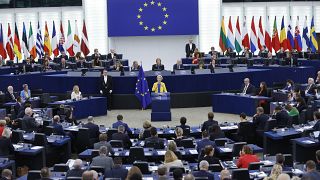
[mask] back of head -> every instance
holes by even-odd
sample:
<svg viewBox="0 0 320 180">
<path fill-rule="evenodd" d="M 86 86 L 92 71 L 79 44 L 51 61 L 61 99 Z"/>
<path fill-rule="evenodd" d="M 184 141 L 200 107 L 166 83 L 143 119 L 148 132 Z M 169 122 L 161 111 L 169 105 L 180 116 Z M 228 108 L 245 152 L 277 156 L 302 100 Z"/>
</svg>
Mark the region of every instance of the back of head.
<svg viewBox="0 0 320 180">
<path fill-rule="evenodd" d="M 3 169 L 1 174 L 1 178 L 2 177 L 9 179 L 13 179 L 12 171 L 9 169 Z"/>
<path fill-rule="evenodd" d="M 230 172 L 226 169 L 225 169 L 221 171 L 220 174 L 220 179 L 222 180 L 231 178 L 231 176 Z"/>
<path fill-rule="evenodd" d="M 291 179 L 289 175 L 284 173 L 283 173 L 279 175 L 277 179 L 278 180 L 290 180 Z"/>
<path fill-rule="evenodd" d="M 213 120 L 214 116 L 214 113 L 213 112 L 209 112 L 208 114 L 208 118 L 209 120 Z"/>
<path fill-rule="evenodd" d="M 125 132 L 125 127 L 123 125 L 119 125 L 121 126 L 118 126 L 118 132 L 123 133 Z"/>
<path fill-rule="evenodd" d="M 202 132 L 202 138 L 208 138 L 209 136 L 208 130 L 207 132 L 206 130 Z"/>
<path fill-rule="evenodd" d="M 165 154 L 164 161 L 164 163 L 169 163 L 174 161 L 178 159 L 174 152 L 170 150 L 167 150 Z"/>
<path fill-rule="evenodd" d="M 113 159 L 114 165 L 116 165 L 121 166 L 122 164 L 122 158 L 120 157 L 116 157 Z"/>
<path fill-rule="evenodd" d="M 175 142 L 176 141 L 169 141 L 168 146 L 168 150 L 170 150 L 174 152 L 177 150 L 177 146 Z"/>
<path fill-rule="evenodd" d="M 209 156 L 212 151 L 214 151 L 214 147 L 213 149 L 212 145 L 207 145 L 206 147 L 205 145 L 204 151 L 205 155 Z"/>
<path fill-rule="evenodd" d="M 88 123 L 93 123 L 94 121 L 94 120 L 93 116 L 89 116 L 87 119 Z"/>
<path fill-rule="evenodd" d="M 207 171 L 209 167 L 209 163 L 205 160 L 202 160 L 199 164 L 200 171 L 201 170 L 206 170 Z"/>
<path fill-rule="evenodd" d="M 253 153 L 251 147 L 247 145 L 244 145 L 242 149 L 242 152 L 245 154 L 252 154 Z"/>
<path fill-rule="evenodd" d="M 246 119 L 246 114 L 244 112 L 240 114 L 240 118 L 245 119 Z"/>
<path fill-rule="evenodd" d="M 80 159 L 76 159 L 74 162 L 73 167 L 76 169 L 81 169 L 82 165 L 82 160 Z"/>
<path fill-rule="evenodd" d="M 188 174 L 184 176 L 184 180 L 195 180 L 195 178 L 192 174 Z"/>
<path fill-rule="evenodd" d="M 319 111 L 315 111 L 314 114 L 314 116 L 315 120 L 319 120 L 320 118 L 320 112 Z"/>
<path fill-rule="evenodd" d="M 93 172 L 88 170 L 84 172 L 83 172 L 82 176 L 82 180 L 94 180 L 93 173 Z"/>
<path fill-rule="evenodd" d="M 49 178 L 50 176 L 50 171 L 47 167 L 43 167 L 41 170 L 40 174 L 42 178 Z"/>
<path fill-rule="evenodd" d="M 183 172 L 182 169 L 178 168 L 173 171 L 173 176 L 174 180 L 181 180 L 183 176 Z"/>
<path fill-rule="evenodd" d="M 305 165 L 308 172 L 311 171 L 312 171 L 316 169 L 316 165 L 314 161 L 312 160 L 308 160 Z"/>
<path fill-rule="evenodd" d="M 129 180 L 142 180 L 142 175 L 138 173 L 135 173 L 131 175 L 128 179 Z"/>
<path fill-rule="evenodd" d="M 280 154 L 276 154 L 276 163 L 281 164 L 279 165 L 283 165 L 283 164 L 285 160 L 285 156 L 284 158 L 283 154 L 279 153 Z"/>
<path fill-rule="evenodd" d="M 99 150 L 99 154 L 102 155 L 107 155 L 108 154 L 108 150 L 106 146 L 101 146 Z"/>
<path fill-rule="evenodd" d="M 257 109 L 257 113 L 263 114 L 264 112 L 264 111 L 263 107 L 257 107 L 256 111 Z"/>
<path fill-rule="evenodd" d="M 55 115 L 53 118 L 53 122 L 57 123 L 61 120 L 60 119 L 59 115 Z"/>
<path fill-rule="evenodd" d="M 282 172 L 282 166 L 278 164 L 274 164 L 276 165 L 273 165 L 270 176 L 271 177 L 274 179 L 277 179 L 278 177 Z"/>
<path fill-rule="evenodd" d="M 167 167 L 163 165 L 159 165 L 161 166 L 158 166 L 158 175 L 161 176 L 165 176 L 167 172 Z"/>
<path fill-rule="evenodd" d="M 103 133 L 99 135 L 99 141 L 107 141 L 107 137 L 108 138 L 106 133 Z"/>
<path fill-rule="evenodd" d="M 25 114 L 29 116 L 33 115 L 32 114 L 32 109 L 29 107 L 28 106 L 25 110 Z"/>
<path fill-rule="evenodd" d="M 119 121 L 123 120 L 123 116 L 120 114 L 118 115 L 117 116 L 117 120 Z"/>
<path fill-rule="evenodd" d="M 183 136 L 183 129 L 180 127 L 176 127 L 175 130 L 176 136 Z"/>
<path fill-rule="evenodd" d="M 150 130 L 151 137 L 152 136 L 156 136 L 157 134 L 157 129 L 155 127 L 151 127 Z"/>
<path fill-rule="evenodd" d="M 143 124 L 143 128 L 146 129 L 150 128 L 151 126 L 151 122 L 149 121 L 145 121 Z"/>
<path fill-rule="evenodd" d="M 180 119 L 180 123 L 181 125 L 185 125 L 187 121 L 186 117 L 181 117 Z"/>
<path fill-rule="evenodd" d="M 138 179 L 140 178 L 136 175 L 140 175 L 141 177 L 140 179 L 142 179 L 142 175 L 141 170 L 136 166 L 132 166 L 128 172 L 127 178 L 129 179 L 136 180 L 131 178 L 134 177 L 138 177 Z"/>
</svg>

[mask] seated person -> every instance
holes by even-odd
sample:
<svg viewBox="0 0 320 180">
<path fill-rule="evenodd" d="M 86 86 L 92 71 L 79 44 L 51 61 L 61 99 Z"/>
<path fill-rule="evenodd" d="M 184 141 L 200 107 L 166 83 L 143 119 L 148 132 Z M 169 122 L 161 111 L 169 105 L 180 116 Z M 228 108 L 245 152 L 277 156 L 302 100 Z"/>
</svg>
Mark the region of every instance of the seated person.
<svg viewBox="0 0 320 180">
<path fill-rule="evenodd" d="M 292 106 L 291 104 L 287 104 L 285 107 L 285 108 L 288 112 L 288 115 L 292 117 L 295 116 L 299 116 L 299 112 L 297 108 Z"/>
<path fill-rule="evenodd" d="M 245 47 L 243 52 L 242 55 L 244 57 L 248 59 L 250 58 L 250 53 L 251 55 L 250 49 L 247 47 Z"/>
<path fill-rule="evenodd" d="M 97 156 L 93 158 L 92 159 L 91 165 L 89 166 L 97 166 L 104 167 L 104 171 L 108 171 L 112 169 L 114 165 L 113 160 L 112 158 L 108 156 L 109 152 L 108 153 L 107 147 L 103 146 L 101 148 L 100 146 L 99 152 L 99 156 Z"/>
<path fill-rule="evenodd" d="M 225 53 L 225 56 L 228 57 L 232 56 L 231 55 L 232 52 L 233 54 L 233 49 L 229 47 L 229 49 L 228 47 Z"/>
<path fill-rule="evenodd" d="M 115 71 L 120 71 L 122 74 L 124 71 L 124 70 L 123 66 L 119 60 L 117 61 L 116 62 L 113 66 L 112 70 Z"/>
<path fill-rule="evenodd" d="M 182 157 L 182 155 L 180 151 L 178 150 L 177 149 L 177 143 L 176 145 L 175 141 L 169 141 L 167 146 L 167 150 L 170 150 L 175 153 L 175 154 L 178 158 L 179 159 L 183 158 Z"/>
<path fill-rule="evenodd" d="M 22 117 L 21 129 L 27 132 L 34 132 L 32 131 L 36 132 L 37 130 L 40 125 L 41 124 L 38 124 L 33 116 L 33 112 L 31 108 L 29 107 L 28 106 L 25 110 L 25 114 L 23 118 Z"/>
<path fill-rule="evenodd" d="M 182 64 L 182 60 L 178 59 L 180 60 L 177 60 L 176 64 L 173 65 L 173 70 L 183 70 L 184 69 L 184 65 Z"/>
<path fill-rule="evenodd" d="M 164 69 L 164 65 L 161 64 L 161 59 L 159 58 L 156 59 L 156 65 L 155 63 L 152 67 L 152 71 L 163 71 Z"/>
<path fill-rule="evenodd" d="M 286 86 L 282 89 L 285 91 L 292 92 L 294 89 L 294 82 L 292 80 L 288 79 L 286 83 Z"/>
<path fill-rule="evenodd" d="M 252 130 L 254 131 L 253 123 L 248 121 L 245 113 L 241 113 L 240 116 L 240 123 L 238 125 L 238 129 L 235 137 L 236 141 L 247 141 L 249 139 L 254 139 L 255 136 L 253 132 L 252 134 Z"/>
<path fill-rule="evenodd" d="M 297 105 L 296 103 L 296 108 L 298 109 L 299 113 L 303 112 L 301 111 L 307 108 L 306 102 L 305 102 L 304 98 L 303 98 L 300 96 L 299 95 L 296 99 Z"/>
<path fill-rule="evenodd" d="M 157 78 L 157 82 L 154 83 L 152 88 L 152 92 L 159 93 L 166 93 L 167 91 L 165 84 L 165 83 L 162 82 L 163 78 L 161 75 L 158 75 Z"/>
<path fill-rule="evenodd" d="M 66 134 L 63 129 L 62 125 L 60 123 L 60 117 L 57 115 L 55 115 L 52 120 L 52 124 L 51 125 L 53 128 L 54 132 L 56 135 L 60 135 L 65 136 Z"/>
<path fill-rule="evenodd" d="M 214 156 L 214 147 L 210 145 L 208 145 L 204 147 L 204 156 L 202 157 L 200 157 L 199 162 L 203 160 L 207 161 L 210 164 L 220 164 L 219 159 L 215 157 Z"/>
<path fill-rule="evenodd" d="M 67 60 L 63 57 L 61 58 L 60 67 L 58 68 L 63 69 L 69 69 L 69 65 L 67 64 Z"/>
<path fill-rule="evenodd" d="M 1 174 L 1 178 L 0 179 L 3 178 L 5 178 L 1 180 L 14 180 L 14 177 L 12 171 L 9 169 L 3 169 Z"/>
<path fill-rule="evenodd" d="M 207 177 L 208 179 L 209 180 L 214 180 L 214 174 L 209 171 L 209 163 L 205 160 L 201 160 L 203 161 L 200 161 L 199 165 L 199 169 L 201 170 L 194 172 L 193 171 L 193 176 L 195 177 L 199 177 L 203 178 Z"/>
<path fill-rule="evenodd" d="M 281 106 L 277 106 L 274 111 L 273 116 L 274 120 L 275 118 L 277 122 L 277 127 L 280 128 L 282 128 L 287 127 L 290 120 L 290 117 L 287 111 L 282 108 Z"/>
<path fill-rule="evenodd" d="M 315 92 L 316 86 L 314 82 L 314 79 L 312 78 L 308 78 L 308 84 L 305 90 L 305 95 L 315 95 L 316 91 Z"/>
<path fill-rule="evenodd" d="M 253 123 L 255 127 L 257 132 L 261 132 L 257 134 L 260 134 L 264 131 L 266 122 L 268 121 L 269 117 L 268 115 L 264 114 L 264 109 L 261 107 L 257 107 L 256 109 L 256 113 L 253 117 Z"/>
<path fill-rule="evenodd" d="M 94 49 L 94 52 L 91 56 L 92 61 L 93 60 L 96 59 L 100 59 L 101 58 L 101 54 L 99 53 L 98 49 Z"/>
<path fill-rule="evenodd" d="M 84 128 L 88 128 L 89 132 L 89 138 L 92 139 L 98 139 L 100 133 L 99 131 L 99 127 L 98 125 L 94 123 L 94 119 L 93 116 L 89 116 L 87 120 L 87 123 L 83 125 Z"/>
<path fill-rule="evenodd" d="M 283 171 L 291 171 L 292 169 L 292 167 L 288 167 L 284 165 L 285 160 L 285 156 L 284 158 L 283 154 L 279 153 L 277 154 L 276 155 L 276 164 L 282 165 L 281 166 Z"/>
<path fill-rule="evenodd" d="M 206 67 L 203 61 L 204 60 L 199 61 L 198 64 L 197 69 L 206 69 Z"/>
<path fill-rule="evenodd" d="M 320 131 L 320 112 L 316 111 L 313 113 L 314 122 L 315 121 L 316 122 L 312 129 L 315 131 Z"/>
<path fill-rule="evenodd" d="M 23 101 L 29 100 L 31 97 L 31 92 L 28 88 L 28 85 L 27 84 L 23 84 L 23 89 L 20 93 L 20 96 Z"/>
<path fill-rule="evenodd" d="M 84 171 L 82 168 L 83 164 L 82 160 L 81 159 L 77 159 L 74 161 L 73 168 L 73 169 L 68 170 L 66 174 L 66 178 L 71 177 L 82 177 L 82 175 Z"/>
<path fill-rule="evenodd" d="M 124 123 L 123 120 L 123 116 L 119 114 L 117 117 L 117 122 L 116 122 L 112 124 L 112 128 L 115 128 L 116 129 L 121 125 L 125 127 L 125 133 L 132 134 L 132 132 L 128 125 L 126 124 L 128 123 Z"/>
<path fill-rule="evenodd" d="M 316 161 L 316 167 L 317 171 L 320 171 L 320 150 L 317 150 L 316 153 L 316 159 L 317 163 Z"/>
<path fill-rule="evenodd" d="M 265 54 L 266 54 L 270 51 L 267 50 L 265 45 L 264 44 L 261 48 L 261 49 L 258 54 L 259 57 L 262 57 L 264 53 Z M 265 56 L 264 55 L 264 57 L 265 57 Z"/>
<path fill-rule="evenodd" d="M 181 117 L 180 120 L 180 125 L 175 127 L 179 127 L 182 128 L 184 132 L 189 131 L 190 133 L 191 128 L 190 130 L 190 126 L 186 125 L 187 121 L 186 117 Z"/>
<path fill-rule="evenodd" d="M 213 112 L 209 112 L 208 115 L 208 120 L 203 123 L 201 130 L 202 132 L 204 131 L 208 131 L 210 126 L 214 125 L 218 125 L 218 122 L 217 121 L 212 118 L 214 118 L 214 114 Z"/>
<path fill-rule="evenodd" d="M 158 137 L 157 130 L 155 127 L 151 127 L 150 132 L 151 137 L 145 139 L 145 147 L 152 147 L 158 149 L 164 149 L 165 145 L 164 147 L 164 140 Z"/>
<path fill-rule="evenodd" d="M 129 148 L 133 145 L 132 144 L 128 135 L 129 134 L 125 134 L 125 127 L 121 125 L 118 128 L 118 132 L 113 134 L 112 136 L 112 140 L 118 140 L 122 141 L 123 145 L 124 148 L 129 149 L 131 149 Z"/>
<path fill-rule="evenodd" d="M 44 71 L 47 70 L 51 69 L 50 65 L 50 61 L 48 56 L 45 56 L 44 58 L 43 65 L 43 69 Z"/>
<path fill-rule="evenodd" d="M 209 134 L 208 131 L 203 131 L 202 134 L 202 139 L 196 143 L 196 148 L 199 154 L 202 150 L 204 150 L 205 147 L 209 145 L 209 146 L 216 147 L 216 146 L 215 142 L 210 140 L 209 138 Z"/>
<path fill-rule="evenodd" d="M 201 57 L 199 56 L 202 55 L 198 52 L 196 52 L 195 51 L 194 56 L 192 60 L 192 64 L 198 64 L 200 60 Z"/>
<path fill-rule="evenodd" d="M 211 73 L 214 73 L 214 70 L 216 66 L 216 59 L 212 58 L 210 63 L 208 67 L 208 69 L 212 70 L 211 71 Z"/>
<path fill-rule="evenodd" d="M 244 145 L 242 149 L 239 154 L 240 156 L 237 163 L 237 167 L 240 168 L 248 168 L 249 164 L 253 162 L 260 162 L 259 158 L 255 155 L 254 155 L 252 150 L 249 145 Z"/>
<path fill-rule="evenodd" d="M 241 92 L 242 94 L 251 95 L 255 95 L 255 93 L 256 91 L 254 86 L 250 83 L 250 79 L 249 78 L 245 78 L 244 80 L 244 84 L 242 85 Z"/>
<path fill-rule="evenodd" d="M 114 164 L 111 170 L 106 170 L 104 174 L 104 178 L 120 178 L 121 180 L 125 180 L 128 174 L 128 170 L 124 167 L 122 165 L 122 158 L 120 157 L 115 157 L 113 161 L 114 163 Z"/>
<path fill-rule="evenodd" d="M 285 58 L 286 54 L 283 47 L 281 47 L 279 51 L 277 53 L 277 57 L 280 58 Z"/>
<path fill-rule="evenodd" d="M 140 131 L 139 135 L 139 139 L 143 140 L 151 136 L 150 133 L 150 129 L 151 131 L 152 126 L 150 121 L 145 121 L 143 124 L 143 129 L 144 130 Z"/>
<path fill-rule="evenodd" d="M 175 132 L 176 138 L 174 140 L 178 147 L 181 147 L 182 146 L 181 142 L 183 139 L 187 139 L 183 136 L 183 129 L 179 127 L 177 127 L 175 128 Z"/>
<path fill-rule="evenodd" d="M 268 178 L 272 179 L 272 180 L 276 179 L 274 180 L 280 180 L 282 179 L 278 178 L 282 173 L 283 169 L 282 171 L 282 166 L 278 164 L 274 164 L 272 167 L 271 172 Z M 289 178 L 290 180 L 290 177 Z"/>
<path fill-rule="evenodd" d="M 84 60 L 84 57 L 82 57 L 81 52 L 76 52 L 75 57 L 75 61 L 77 62 L 81 60 Z"/>
<path fill-rule="evenodd" d="M 267 86 L 265 82 L 261 82 L 259 88 L 257 95 L 258 96 L 263 96 L 267 97 L 268 95 Z"/>
<path fill-rule="evenodd" d="M 221 129 L 219 125 L 213 125 L 209 127 L 208 131 L 209 135 L 209 139 L 212 141 L 214 141 L 216 139 L 220 138 L 224 138 L 225 136 L 224 132 Z"/>
<path fill-rule="evenodd" d="M 33 72 L 33 64 L 31 62 L 30 57 L 27 57 L 27 58 L 24 63 L 23 65 L 25 66 L 23 68 L 25 69 L 22 71 L 29 72 Z"/>
<path fill-rule="evenodd" d="M 167 150 L 164 157 L 164 163 L 163 165 L 167 168 L 167 172 L 169 172 L 171 167 L 184 167 L 182 161 L 177 158 L 178 157 L 174 154 L 175 153 L 169 150 Z"/>
<path fill-rule="evenodd" d="M 140 64 L 139 66 L 138 61 L 133 61 L 133 63 L 131 67 L 131 71 L 139 71 L 140 67 Z"/>
<path fill-rule="evenodd" d="M 14 90 L 12 86 L 8 86 L 6 92 L 5 91 L 5 96 L 6 102 L 15 102 L 16 100 L 15 93 L 14 95 Z"/>
<path fill-rule="evenodd" d="M 82 95 L 79 89 L 79 86 L 78 85 L 74 85 L 73 90 L 71 94 L 71 99 L 74 100 L 81 100 L 82 99 Z"/>
<path fill-rule="evenodd" d="M 50 176 L 51 178 L 51 174 L 49 168 L 45 167 L 43 167 L 40 172 L 41 180 L 51 180 Z"/>
<path fill-rule="evenodd" d="M 108 142 L 107 141 L 108 137 L 106 133 L 103 133 L 99 135 L 99 142 L 95 143 L 94 144 L 94 149 L 101 149 L 99 148 L 103 146 L 107 147 L 108 151 L 111 155 L 114 155 L 114 150 L 112 148 L 111 144 Z"/>
<path fill-rule="evenodd" d="M 113 59 L 118 59 L 117 55 L 115 51 L 115 49 L 110 49 L 110 53 L 107 54 L 107 58 L 108 60 Z"/>
<path fill-rule="evenodd" d="M 61 51 L 61 55 L 58 57 L 62 60 L 63 57 L 65 61 L 68 61 L 69 57 L 68 59 L 68 56 L 67 56 L 65 51 Z"/>
<path fill-rule="evenodd" d="M 93 67 L 97 67 L 101 66 L 100 60 L 99 57 L 101 56 L 95 56 L 93 60 L 92 58 L 92 65 Z"/>
<path fill-rule="evenodd" d="M 307 161 L 305 165 L 306 167 L 307 173 L 304 174 L 302 178 L 303 179 L 311 179 L 313 180 L 320 179 L 320 174 L 316 169 L 316 165 L 314 161 L 312 160 L 308 160 L 310 161 Z"/>
<path fill-rule="evenodd" d="M 7 157 L 11 155 L 14 155 L 14 148 L 10 138 L 11 136 L 11 131 L 5 126 L 6 122 L 4 120 L 0 120 L 0 124 L 4 124 L 2 131 L 0 135 L 0 157 Z"/>
<path fill-rule="evenodd" d="M 210 50 L 208 54 L 211 56 L 212 59 L 218 59 L 218 53 L 219 52 L 215 51 L 215 47 L 211 47 L 211 52 Z"/>
</svg>

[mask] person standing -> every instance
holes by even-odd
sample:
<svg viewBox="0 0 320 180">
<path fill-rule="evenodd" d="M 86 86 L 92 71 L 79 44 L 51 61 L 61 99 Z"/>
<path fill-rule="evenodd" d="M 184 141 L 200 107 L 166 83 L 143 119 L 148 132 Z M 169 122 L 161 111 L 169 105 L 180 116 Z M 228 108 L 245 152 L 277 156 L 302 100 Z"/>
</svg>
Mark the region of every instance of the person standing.
<svg viewBox="0 0 320 180">
<path fill-rule="evenodd" d="M 112 92 L 113 87 L 112 78 L 111 76 L 107 74 L 107 70 L 103 70 L 103 73 L 100 79 L 100 92 L 103 96 L 107 97 L 107 109 L 110 110 L 111 110 L 112 102 L 112 94 L 113 90 Z"/>
</svg>

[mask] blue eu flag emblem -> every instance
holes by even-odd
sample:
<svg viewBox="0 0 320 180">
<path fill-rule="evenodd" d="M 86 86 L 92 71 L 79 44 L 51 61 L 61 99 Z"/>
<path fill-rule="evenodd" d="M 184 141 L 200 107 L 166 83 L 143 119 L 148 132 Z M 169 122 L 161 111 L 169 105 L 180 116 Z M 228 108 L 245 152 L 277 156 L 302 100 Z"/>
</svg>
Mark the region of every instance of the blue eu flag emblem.
<svg viewBox="0 0 320 180">
<path fill-rule="evenodd" d="M 151 102 L 151 98 L 148 86 L 148 83 L 145 77 L 145 75 L 142 66 L 141 66 L 139 70 L 139 71 L 136 84 L 135 93 L 136 96 L 140 102 L 142 108 L 144 109 L 148 108 L 147 107 Z"/>
</svg>

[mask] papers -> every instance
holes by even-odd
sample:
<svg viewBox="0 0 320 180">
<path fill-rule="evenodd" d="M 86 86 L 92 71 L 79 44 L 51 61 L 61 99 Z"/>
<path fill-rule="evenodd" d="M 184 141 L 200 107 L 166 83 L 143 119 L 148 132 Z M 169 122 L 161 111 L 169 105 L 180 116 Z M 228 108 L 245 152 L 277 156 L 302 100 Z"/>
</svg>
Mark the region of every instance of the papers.
<svg viewBox="0 0 320 180">
<path fill-rule="evenodd" d="M 316 142 L 309 140 L 305 140 L 301 142 L 304 142 L 302 143 L 308 144 L 312 144 Z"/>
<path fill-rule="evenodd" d="M 23 145 L 13 144 L 13 146 L 15 150 L 19 149 L 23 147 Z"/>
<path fill-rule="evenodd" d="M 220 147 L 221 151 L 226 152 L 232 152 L 232 149 L 230 148 L 221 148 Z"/>
<path fill-rule="evenodd" d="M 299 169 L 292 169 L 292 172 L 295 174 L 303 174 L 304 172 Z"/>
<path fill-rule="evenodd" d="M 41 146 L 35 146 L 30 148 L 33 150 L 36 150 L 44 148 Z"/>
<path fill-rule="evenodd" d="M 158 155 L 164 155 L 166 152 L 167 151 L 157 151 Z"/>
<path fill-rule="evenodd" d="M 125 156 L 129 156 L 129 151 L 127 151 L 126 153 L 125 151 Z"/>
<path fill-rule="evenodd" d="M 192 155 L 197 154 L 198 154 L 197 150 L 189 150 L 191 154 L 194 154 Z"/>
<path fill-rule="evenodd" d="M 151 151 L 146 152 L 144 153 L 146 157 L 147 156 L 152 156 L 153 154 L 153 152 Z"/>
<path fill-rule="evenodd" d="M 232 125 L 234 126 L 227 126 L 221 127 L 221 130 L 227 130 L 238 129 L 238 126 L 236 125 Z"/>
<path fill-rule="evenodd" d="M 263 165 L 273 165 L 274 163 L 269 160 L 260 161 L 265 164 Z"/>
<path fill-rule="evenodd" d="M 157 171 L 158 170 L 158 166 L 149 166 L 149 171 Z"/>
<path fill-rule="evenodd" d="M 254 172 L 249 174 L 253 177 L 255 177 L 262 178 L 267 177 L 266 173 L 264 172 Z"/>
<path fill-rule="evenodd" d="M 320 131 L 315 131 L 313 132 L 316 139 L 317 137 L 318 139 Z"/>
</svg>

